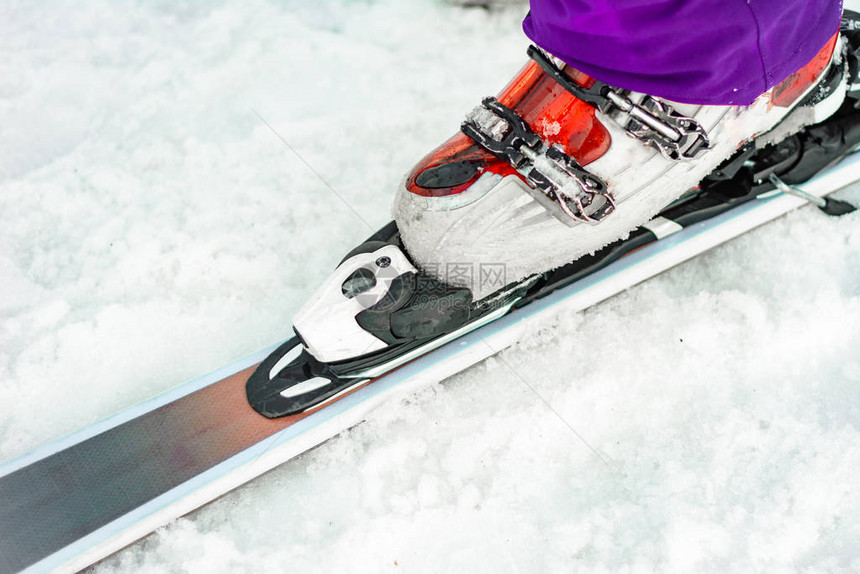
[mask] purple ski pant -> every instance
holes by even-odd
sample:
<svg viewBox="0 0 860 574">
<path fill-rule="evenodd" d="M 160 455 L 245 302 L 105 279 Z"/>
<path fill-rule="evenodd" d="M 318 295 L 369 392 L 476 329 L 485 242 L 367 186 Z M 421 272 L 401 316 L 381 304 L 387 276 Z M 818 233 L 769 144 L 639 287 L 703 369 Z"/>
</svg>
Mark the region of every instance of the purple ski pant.
<svg viewBox="0 0 860 574">
<path fill-rule="evenodd" d="M 523 24 L 524 31 L 535 43 L 575 68 L 611 85 L 685 103 L 720 105 L 748 105 L 758 96 L 807 64 L 837 31 L 842 11 L 841 0 L 530 0 L 531 10 Z"/>
</svg>

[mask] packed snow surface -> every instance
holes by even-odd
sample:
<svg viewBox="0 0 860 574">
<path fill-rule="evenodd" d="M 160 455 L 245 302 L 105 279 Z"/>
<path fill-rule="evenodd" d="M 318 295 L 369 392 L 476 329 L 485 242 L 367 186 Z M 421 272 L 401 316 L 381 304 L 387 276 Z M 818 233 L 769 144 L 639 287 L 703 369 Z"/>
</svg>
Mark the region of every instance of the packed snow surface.
<svg viewBox="0 0 860 574">
<path fill-rule="evenodd" d="M 405 170 L 449 135 L 480 98 L 497 92 L 525 60 L 521 2 L 491 12 L 428 0 L 189 2 L 86 2 L 65 4 L 9 3 L 0 8 L 0 406 L 0 460 L 7 460 L 288 336 L 291 316 L 347 250 L 389 219 L 388 205 Z M 860 572 L 860 213 L 832 220 L 809 206 L 581 314 L 565 313 L 533 329 L 526 341 L 462 374 L 374 412 L 365 423 L 119 553 L 95 568 L 99 572 L 828 572 Z M 858 189 L 843 194 L 860 201 Z"/>
</svg>

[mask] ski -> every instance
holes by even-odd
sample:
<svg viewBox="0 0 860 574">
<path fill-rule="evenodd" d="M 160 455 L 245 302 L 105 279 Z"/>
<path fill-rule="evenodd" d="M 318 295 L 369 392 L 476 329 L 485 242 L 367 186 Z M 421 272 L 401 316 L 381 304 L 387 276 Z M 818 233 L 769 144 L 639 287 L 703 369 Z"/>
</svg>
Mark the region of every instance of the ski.
<svg viewBox="0 0 860 574">
<path fill-rule="evenodd" d="M 622 240 L 589 257 L 505 291 L 471 321 L 429 341 L 400 347 L 398 353 L 371 353 L 350 361 L 325 364 L 312 358 L 297 337 L 292 338 L 0 466 L 0 572 L 76 571 L 99 561 L 176 518 L 190 512 L 360 422 L 374 407 L 451 376 L 516 343 L 534 324 L 561 311 L 583 310 L 812 201 L 823 209 L 837 200 L 820 199 L 856 181 L 860 175 L 860 155 L 851 155 L 860 140 L 860 124 L 854 114 L 842 115 L 765 150 L 744 149 L 707 183 Z M 396 227 L 389 225 L 373 238 L 375 247 L 396 240 Z"/>
</svg>

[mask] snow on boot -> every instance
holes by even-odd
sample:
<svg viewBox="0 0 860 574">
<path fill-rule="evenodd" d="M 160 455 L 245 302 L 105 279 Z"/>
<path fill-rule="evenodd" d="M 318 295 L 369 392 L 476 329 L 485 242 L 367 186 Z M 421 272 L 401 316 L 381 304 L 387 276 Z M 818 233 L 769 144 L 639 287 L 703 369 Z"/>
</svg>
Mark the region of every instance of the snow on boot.
<svg viewBox="0 0 860 574">
<path fill-rule="evenodd" d="M 837 33 L 806 66 L 759 97 L 749 106 L 690 105 L 614 88 L 571 68 L 541 49 L 529 48 L 531 60 L 496 98 L 488 98 L 467 116 L 460 132 L 422 160 L 408 175 L 394 202 L 393 214 L 411 259 L 423 272 L 453 287 L 468 288 L 477 301 L 498 290 L 500 283 L 507 284 L 562 266 L 623 237 L 698 185 L 700 181 L 744 145 L 754 140 L 758 146 L 781 140 L 806 126 L 824 120 L 838 109 L 846 94 L 846 66 L 840 37 Z M 493 281 L 483 281 L 491 268 Z"/>
</svg>

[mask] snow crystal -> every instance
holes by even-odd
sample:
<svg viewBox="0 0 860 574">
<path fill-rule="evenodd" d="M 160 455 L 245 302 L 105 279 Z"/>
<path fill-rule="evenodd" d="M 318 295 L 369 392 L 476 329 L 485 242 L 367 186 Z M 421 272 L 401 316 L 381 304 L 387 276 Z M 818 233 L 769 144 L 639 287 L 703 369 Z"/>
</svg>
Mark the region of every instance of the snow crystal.
<svg viewBox="0 0 860 574">
<path fill-rule="evenodd" d="M 552 121 L 552 122 L 541 119 L 539 127 L 541 134 L 544 138 L 550 138 L 559 134 L 561 130 L 561 123 L 557 121 Z"/>
</svg>

